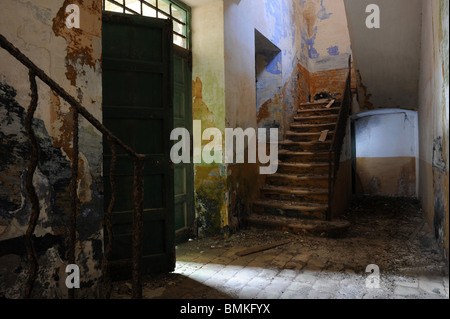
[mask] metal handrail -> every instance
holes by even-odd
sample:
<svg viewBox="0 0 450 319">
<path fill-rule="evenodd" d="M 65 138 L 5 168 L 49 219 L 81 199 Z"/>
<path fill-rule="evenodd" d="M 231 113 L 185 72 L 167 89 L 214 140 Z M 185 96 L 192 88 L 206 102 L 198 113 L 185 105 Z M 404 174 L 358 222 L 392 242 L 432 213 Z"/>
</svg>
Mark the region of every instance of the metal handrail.
<svg viewBox="0 0 450 319">
<path fill-rule="evenodd" d="M 30 263 L 30 271 L 23 294 L 23 298 L 30 298 L 39 267 L 37 254 L 34 245 L 33 236 L 39 217 L 39 201 L 32 181 L 34 173 L 38 163 L 39 147 L 32 126 L 32 120 L 38 104 L 38 93 L 36 81 L 36 76 L 52 90 L 73 107 L 73 121 L 74 125 L 73 140 L 72 175 L 70 185 L 71 207 L 69 234 L 68 263 L 75 264 L 76 224 L 76 218 L 78 209 L 77 190 L 78 168 L 78 129 L 79 115 L 81 115 L 106 137 L 112 151 L 110 178 L 112 194 L 108 209 L 104 216 L 105 227 L 108 234 L 108 241 L 102 261 L 102 269 L 104 281 L 104 292 L 106 299 L 110 297 L 112 286 L 109 274 L 109 259 L 112 250 L 113 236 L 111 219 L 117 191 L 114 177 L 116 158 L 116 146 L 120 146 L 130 156 L 134 158 L 134 186 L 133 190 L 134 198 L 133 206 L 134 210 L 133 221 L 132 298 L 142 298 L 142 265 L 143 203 L 143 174 L 145 155 L 136 152 L 112 133 L 72 96 L 68 93 L 3 36 L 0 33 L 0 46 L 8 52 L 28 69 L 31 94 L 31 101 L 26 114 L 25 123 L 25 128 L 31 148 L 30 162 L 26 176 L 26 190 L 32 205 L 30 217 L 25 237 L 25 242 L 27 250 L 27 257 Z M 75 298 L 73 288 L 69 292 L 69 298 Z"/>
<path fill-rule="evenodd" d="M 343 143 L 346 132 L 347 123 L 351 108 L 352 97 L 351 88 L 351 71 L 352 65 L 351 54 L 348 59 L 348 75 L 347 75 L 343 98 L 339 112 L 334 134 L 332 140 L 329 151 L 329 179 L 328 184 L 329 188 L 328 193 L 328 208 L 326 216 L 327 221 L 331 219 L 332 207 L 332 203 L 334 192 L 334 188 L 336 180 L 336 176 L 339 168 L 340 158 Z"/>
</svg>

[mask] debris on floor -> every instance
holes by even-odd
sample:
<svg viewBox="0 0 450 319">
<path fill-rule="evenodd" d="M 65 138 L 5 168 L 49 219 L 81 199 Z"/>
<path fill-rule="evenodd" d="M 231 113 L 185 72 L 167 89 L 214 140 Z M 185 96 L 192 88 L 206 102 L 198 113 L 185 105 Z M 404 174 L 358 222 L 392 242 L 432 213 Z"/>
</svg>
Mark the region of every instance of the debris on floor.
<svg viewBox="0 0 450 319">
<path fill-rule="evenodd" d="M 369 196 L 357 196 L 341 218 L 352 224 L 344 238 L 327 238 L 308 236 L 261 228 L 246 228 L 226 238 L 196 238 L 177 246 L 177 267 L 174 273 L 145 277 L 143 298 L 199 299 L 246 298 L 304 298 L 308 299 L 349 298 L 448 298 L 448 267 L 421 210 L 419 200 L 412 198 Z M 369 265 L 375 265 L 379 272 L 380 289 L 373 289 L 367 282 L 370 274 L 365 272 Z M 129 285 L 119 281 L 115 286 L 113 298 L 130 298 Z M 263 245 L 274 245 L 281 242 L 287 243 L 239 257 L 236 253 Z"/>
</svg>

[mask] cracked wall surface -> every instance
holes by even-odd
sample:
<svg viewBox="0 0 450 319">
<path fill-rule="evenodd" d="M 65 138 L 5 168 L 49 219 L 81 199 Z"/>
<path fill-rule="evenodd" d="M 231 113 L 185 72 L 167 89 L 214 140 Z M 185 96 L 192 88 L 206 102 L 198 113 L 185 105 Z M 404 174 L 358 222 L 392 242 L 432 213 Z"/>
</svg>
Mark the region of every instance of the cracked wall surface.
<svg viewBox="0 0 450 319">
<path fill-rule="evenodd" d="M 449 256 L 449 183 L 448 169 L 449 161 L 448 155 L 449 151 L 449 62 L 449 29 L 448 25 L 449 17 L 448 1 L 437 1 L 423 2 L 422 11 L 422 39 L 419 93 L 419 143 L 420 147 L 419 154 L 419 194 L 427 220 L 448 260 Z"/>
<path fill-rule="evenodd" d="M 101 2 L 92 0 L 77 1 L 49 0 L 42 1 L 6 0 L 0 3 L 0 33 L 77 100 L 98 119 L 101 119 Z M 38 80 L 39 101 L 33 124 L 40 148 L 40 160 L 33 179 L 40 205 L 40 217 L 34 234 L 40 267 L 32 296 L 38 298 L 62 298 L 68 295 L 65 287 L 70 206 L 69 189 L 71 170 L 73 125 L 71 108 L 47 86 Z M 29 268 L 23 239 L 31 209 L 25 190 L 24 181 L 30 150 L 24 127 L 24 116 L 30 100 L 30 89 L 27 69 L 2 49 L 0 53 L 0 152 L 1 156 L 0 171 L 0 296 L 16 298 L 21 296 Z M 77 297 L 97 297 L 103 251 L 102 219 L 103 215 L 102 164 L 102 136 L 86 121 L 81 119 L 79 135 L 80 146 L 78 191 L 79 209 L 77 224 L 76 260 L 81 272 L 81 289 L 77 291 Z M 78 4 L 81 24 L 80 29 L 68 29 L 65 24 L 67 15 L 65 11 L 67 4 Z"/>
</svg>

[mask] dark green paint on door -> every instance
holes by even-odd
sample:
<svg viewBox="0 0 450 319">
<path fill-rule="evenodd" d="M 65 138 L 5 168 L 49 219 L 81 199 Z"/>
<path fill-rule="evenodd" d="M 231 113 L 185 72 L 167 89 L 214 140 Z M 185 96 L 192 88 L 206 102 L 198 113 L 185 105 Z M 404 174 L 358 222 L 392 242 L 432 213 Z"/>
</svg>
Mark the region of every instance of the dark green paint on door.
<svg viewBox="0 0 450 319">
<path fill-rule="evenodd" d="M 170 140 L 170 133 L 174 124 L 173 101 L 174 96 L 172 26 L 170 21 L 139 16 L 110 13 L 103 13 L 103 58 L 103 124 L 124 142 L 137 152 L 146 155 L 144 175 L 143 273 L 170 272 L 175 268 L 174 189 L 174 167 L 170 160 L 170 149 L 173 144 Z M 131 277 L 133 206 L 133 161 L 123 150 L 118 149 L 116 172 L 117 196 L 112 219 L 114 235 L 111 263 L 111 273 L 115 279 Z M 104 181 L 105 203 L 109 202 L 111 195 L 109 180 L 109 170 L 111 159 L 111 152 L 104 140 Z"/>
<path fill-rule="evenodd" d="M 179 127 L 186 128 L 192 137 L 192 127 L 193 123 L 192 108 L 192 85 L 191 62 L 191 56 L 190 52 L 175 45 L 174 52 L 174 126 Z M 176 241 L 177 243 L 185 241 L 191 236 L 192 231 L 191 227 L 194 220 L 194 208 L 193 183 L 194 179 L 192 153 L 190 163 L 183 163 L 175 165 L 175 170 L 174 174 L 175 180 L 175 196 L 174 200 L 175 208 L 175 221 Z"/>
</svg>

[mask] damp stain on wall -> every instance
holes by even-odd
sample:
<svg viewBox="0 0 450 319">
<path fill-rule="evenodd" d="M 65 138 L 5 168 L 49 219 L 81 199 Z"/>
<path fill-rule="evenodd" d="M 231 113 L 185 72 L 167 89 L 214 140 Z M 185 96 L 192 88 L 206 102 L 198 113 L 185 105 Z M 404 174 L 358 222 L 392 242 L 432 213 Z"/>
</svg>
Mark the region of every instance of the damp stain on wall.
<svg viewBox="0 0 450 319">
<path fill-rule="evenodd" d="M 7 0 L 4 5 L 22 11 L 18 19 L 4 24 L 7 38 L 47 74 L 80 102 L 97 118 L 101 118 L 101 2 L 92 0 L 31 2 Z M 40 270 L 33 292 L 33 298 L 63 298 L 67 296 L 65 267 L 67 260 L 67 242 L 70 207 L 70 191 L 73 126 L 71 108 L 47 87 L 38 81 L 39 102 L 33 125 L 40 149 L 38 167 L 33 177 L 33 182 L 39 198 L 40 216 L 35 233 L 36 247 L 38 251 Z M 21 296 L 29 268 L 23 239 L 31 208 L 24 186 L 30 150 L 24 128 L 24 120 L 29 91 L 21 82 L 28 83 L 26 72 L 11 72 L 25 69 L 12 59 L 10 64 L 2 69 L 0 88 L 0 120 L 1 149 L 10 155 L 0 166 L 0 180 L 8 185 L 0 188 L 0 259 L 1 269 L 0 297 L 16 298 Z M 80 151 L 78 179 L 79 211 L 77 219 L 77 232 L 76 261 L 82 270 L 81 288 L 76 295 L 81 298 L 98 296 L 97 284 L 101 275 L 101 262 L 103 251 L 102 228 L 103 210 L 102 183 L 102 136 L 89 124 L 81 118 L 79 136 Z M 65 10 L 68 4 L 78 4 L 81 12 L 81 29 L 68 29 L 65 24 L 66 14 Z M 32 33 L 27 31 L 29 25 L 34 25 Z"/>
<path fill-rule="evenodd" d="M 217 235 L 221 232 L 223 228 L 228 222 L 223 219 L 226 217 L 226 177 L 221 173 L 221 169 L 216 167 L 200 166 L 195 166 L 195 202 L 197 217 L 197 230 L 200 237 Z"/>
<path fill-rule="evenodd" d="M 196 79 L 192 81 L 193 97 L 193 118 L 196 120 L 201 120 L 202 128 L 216 127 L 214 114 L 210 111 L 203 99 L 203 84 L 200 78 L 196 77 Z M 202 143 L 206 143 L 203 140 Z"/>
<path fill-rule="evenodd" d="M 2 138 L 1 154 L 10 154 L 0 165 L 0 180 L 9 182 L 1 187 L 0 198 L 0 225 L 2 226 L 0 236 L 0 264 L 11 264 L 15 272 L 2 272 L 0 279 L 0 296 L 15 298 L 20 295 L 29 265 L 23 256 L 26 255 L 23 237 L 28 226 L 28 220 L 32 209 L 25 188 L 25 178 L 27 171 L 30 149 L 24 127 L 25 110 L 15 99 L 16 90 L 4 82 L 0 82 L 0 134 Z M 69 195 L 69 187 L 71 175 L 71 165 L 61 148 L 56 146 L 46 129 L 42 120 L 34 118 L 33 128 L 37 137 L 39 146 L 39 163 L 33 179 L 40 205 L 40 216 L 35 232 L 40 268 L 40 272 L 33 292 L 35 297 L 45 298 L 64 297 L 68 289 L 59 283 L 65 279 L 57 275 L 64 266 L 66 258 L 70 200 Z M 102 201 L 97 192 L 96 198 L 82 202 L 78 219 L 78 238 L 80 245 L 77 262 L 80 266 L 90 268 L 81 281 L 82 288 L 87 288 L 88 283 L 99 276 L 102 253 L 102 241 L 99 235 L 99 229 L 102 222 Z M 96 293 L 87 289 L 80 294 L 92 295 Z M 83 258 L 82 254 L 90 254 L 90 259 Z"/>
<path fill-rule="evenodd" d="M 226 174 L 218 164 L 207 164 L 203 162 L 195 164 L 194 187 L 194 194 L 196 217 L 196 225 L 197 229 L 195 231 L 200 237 L 218 235 L 227 223 L 226 219 L 226 204 L 227 200 L 225 195 L 226 191 Z M 193 94 L 193 116 L 194 120 L 201 120 L 202 131 L 208 128 L 216 128 L 216 118 L 203 99 L 203 91 L 204 89 L 202 80 L 198 77 L 192 82 Z M 202 147 L 210 142 L 206 140 L 202 140 Z M 207 82 L 206 85 L 210 85 L 213 83 Z"/>
<path fill-rule="evenodd" d="M 448 245 L 448 241 L 447 234 L 445 234 L 445 226 L 448 225 L 448 213 L 449 209 L 448 198 L 448 171 L 443 151 L 444 147 L 442 137 L 436 137 L 433 142 L 433 155 L 432 159 L 433 181 L 434 208 L 433 223 L 433 227 L 435 234 L 435 236 L 441 244 L 444 251 Z"/>
</svg>

